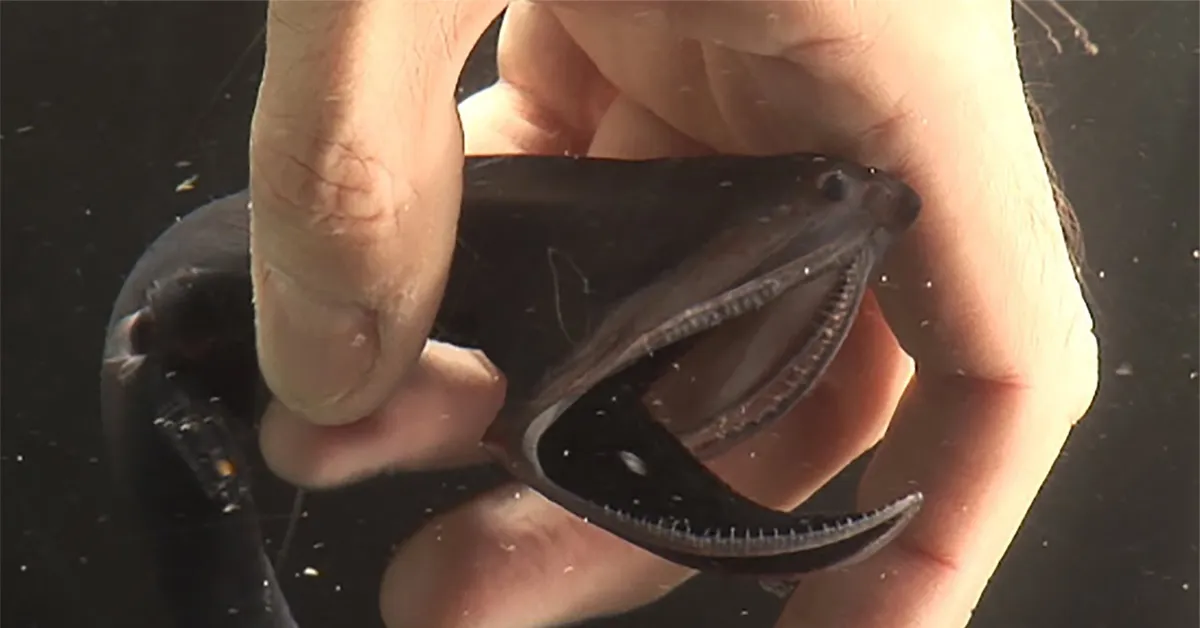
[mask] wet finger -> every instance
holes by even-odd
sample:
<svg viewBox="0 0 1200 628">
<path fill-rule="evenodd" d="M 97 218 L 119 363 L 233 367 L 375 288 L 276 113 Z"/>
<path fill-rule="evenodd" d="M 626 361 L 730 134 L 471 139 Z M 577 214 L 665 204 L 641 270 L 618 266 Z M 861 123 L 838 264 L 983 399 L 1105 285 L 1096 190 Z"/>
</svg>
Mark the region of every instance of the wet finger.
<svg viewBox="0 0 1200 628">
<path fill-rule="evenodd" d="M 409 376 L 395 386 L 381 406 L 353 424 L 334 426 L 314 424 L 308 417 L 282 403 L 273 403 L 264 418 L 261 439 L 264 455 L 274 472 L 294 483 L 312 488 L 337 486 L 387 470 L 436 468 L 482 461 L 478 440 L 503 401 L 503 379 L 485 355 L 439 343 L 428 343 Z M 520 69 L 506 72 L 516 83 L 504 80 L 469 97 L 459 106 L 467 154 L 560 154 L 585 152 L 592 141 L 595 123 L 576 115 L 568 104 L 541 101 L 541 81 L 557 81 L 569 75 L 582 90 L 603 95 L 605 82 L 595 72 L 590 78 L 580 72 L 588 67 L 586 57 L 571 48 L 554 21 L 517 19 L 515 36 L 509 20 L 501 40 L 501 59 L 506 61 L 504 38 L 532 36 L 559 53 L 525 60 L 529 63 L 504 65 Z M 535 86 L 527 90 L 516 84 Z"/>
<path fill-rule="evenodd" d="M 457 76 L 473 44 L 504 2 L 475 3 L 366 0 L 358 2 L 271 2 L 268 13 L 266 62 L 251 133 L 251 236 L 260 364 L 269 385 L 280 401 L 316 424 L 344 424 L 370 414 L 396 386 L 417 359 L 438 306 L 453 248 L 461 187 L 462 157 L 461 135 L 453 98 Z"/>
<path fill-rule="evenodd" d="M 295 485 L 311 488 L 330 488 L 370 477 L 386 470 L 427 470 L 483 462 L 486 458 L 478 443 L 504 401 L 505 379 L 482 353 L 429 341 L 411 373 L 381 408 L 359 422 L 338 426 L 318 426 L 276 401 L 263 416 L 260 436 L 264 458 L 274 473 Z"/>
<path fill-rule="evenodd" d="M 1053 195 L 1026 106 L 1013 51 L 1007 75 L 998 72 L 988 86 L 988 106 L 954 106 L 952 115 L 930 116 L 930 123 L 912 130 L 908 180 L 926 200 L 922 216 L 894 250 L 881 300 L 899 339 L 918 362 L 917 376 L 863 482 L 862 502 L 873 503 L 918 488 L 926 497 L 922 511 L 892 544 L 861 564 L 807 578 L 790 602 L 779 626 L 962 627 L 1018 528 L 1074 424 L 1089 407 L 1096 385 L 1097 348 L 1087 307 L 1073 271 Z M 913 97 L 913 107 L 935 109 L 934 103 Z"/>
</svg>

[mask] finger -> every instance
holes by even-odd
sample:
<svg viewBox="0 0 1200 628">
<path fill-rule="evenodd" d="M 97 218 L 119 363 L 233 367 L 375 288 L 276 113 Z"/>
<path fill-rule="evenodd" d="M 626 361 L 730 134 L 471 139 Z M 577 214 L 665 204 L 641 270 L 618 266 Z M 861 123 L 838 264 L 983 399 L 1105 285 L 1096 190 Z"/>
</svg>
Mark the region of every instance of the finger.
<svg viewBox="0 0 1200 628">
<path fill-rule="evenodd" d="M 894 542 L 863 564 L 806 579 L 790 602 L 779 626 L 963 626 L 1075 423 L 1090 405 L 1097 378 L 1097 356 L 1091 321 L 1066 249 L 1052 193 L 1023 97 L 1014 51 L 1008 74 L 995 73 L 978 104 L 959 93 L 953 110 L 911 131 L 907 178 L 925 199 L 925 208 L 912 233 L 893 251 L 881 300 L 901 342 L 917 360 L 918 374 L 864 480 L 860 494 L 864 504 L 876 504 L 916 487 L 926 494 L 924 510 Z M 933 111 L 940 94 L 925 94 L 910 101 L 915 108 Z"/>
<path fill-rule="evenodd" d="M 615 89 L 598 71 L 590 59 L 580 50 L 551 13 L 539 6 L 518 1 L 509 6 L 500 30 L 497 48 L 498 84 L 466 100 L 461 108 L 468 154 L 522 153 L 550 155 L 585 154 L 596 130 L 615 96 Z"/>
<path fill-rule="evenodd" d="M 251 130 L 251 237 L 260 363 L 267 382 L 281 402 L 317 424 L 343 424 L 367 415 L 390 394 L 420 353 L 439 302 L 452 251 L 461 189 L 462 147 L 453 96 L 458 74 L 471 47 L 504 3 L 499 0 L 483 3 L 365 0 L 357 2 L 272 2 L 268 10 L 266 66 Z"/>
<path fill-rule="evenodd" d="M 364 479 L 385 470 L 427 470 L 478 463 L 487 459 L 478 442 L 504 402 L 505 380 L 497 368 L 480 352 L 465 351 L 432 341 L 428 343 L 403 386 L 376 411 L 364 419 L 348 425 L 330 426 L 315 425 L 274 401 L 263 417 L 260 434 L 264 458 L 274 473 L 293 484 L 309 488 L 331 488 Z"/>
<path fill-rule="evenodd" d="M 260 435 L 264 456 L 274 473 L 300 486 L 326 488 L 345 484 L 388 470 L 430 469 L 482 461 L 479 439 L 503 401 L 504 381 L 487 357 L 440 343 L 428 343 L 411 374 L 393 390 L 385 402 L 360 421 L 344 426 L 319 425 L 282 403 L 273 403 L 265 414 Z M 599 121 L 579 112 L 605 106 L 606 83 L 593 70 L 590 79 L 585 72 L 591 63 L 564 37 L 556 21 L 521 17 L 521 9 L 509 14 L 502 31 L 500 56 L 506 79 L 468 98 L 459 106 L 467 154 L 579 154 L 586 152 Z M 576 94 L 595 93 L 596 102 L 575 105 L 563 99 L 546 103 L 539 96 L 550 93 L 545 83 L 569 85 Z M 529 55 L 524 48 L 511 45 L 513 41 L 538 41 L 539 56 Z"/>
<path fill-rule="evenodd" d="M 385 574 L 382 597 L 383 613 L 388 627 L 449 625 L 497 628 L 558 625 L 635 608 L 661 597 L 690 576 L 691 571 L 662 560 L 587 523 L 541 498 L 538 494 L 513 483 L 434 520 L 401 547 Z M 712 463 L 714 471 L 753 499 L 778 508 L 791 508 L 805 500 L 846 464 L 874 444 L 883 431 L 911 374 L 911 363 L 900 350 L 878 310 L 869 302 L 826 378 L 798 408 L 776 426 L 739 445 Z"/>
</svg>

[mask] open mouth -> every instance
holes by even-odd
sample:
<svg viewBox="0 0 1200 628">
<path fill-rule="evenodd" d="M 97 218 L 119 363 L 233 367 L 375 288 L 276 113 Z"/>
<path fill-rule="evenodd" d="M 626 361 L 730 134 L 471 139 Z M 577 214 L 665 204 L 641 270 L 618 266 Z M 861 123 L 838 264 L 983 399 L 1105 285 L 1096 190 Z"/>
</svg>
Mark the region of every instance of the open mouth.
<svg viewBox="0 0 1200 628">
<path fill-rule="evenodd" d="M 893 538 L 918 511 L 923 497 L 915 492 L 868 512 L 822 515 L 802 515 L 774 510 L 747 499 L 710 471 L 702 461 L 724 453 L 792 411 L 818 381 L 846 339 L 875 267 L 897 225 L 855 220 L 871 214 L 864 211 L 801 228 L 779 230 L 769 219 L 718 238 L 675 271 L 627 299 L 576 352 L 546 378 L 529 404 L 501 416 L 489 430 L 484 444 L 516 476 L 583 519 L 663 557 L 691 567 L 757 575 L 796 574 L 860 560 Z M 745 251 L 744 242 L 755 242 L 756 254 L 733 259 L 719 251 Z"/>
</svg>

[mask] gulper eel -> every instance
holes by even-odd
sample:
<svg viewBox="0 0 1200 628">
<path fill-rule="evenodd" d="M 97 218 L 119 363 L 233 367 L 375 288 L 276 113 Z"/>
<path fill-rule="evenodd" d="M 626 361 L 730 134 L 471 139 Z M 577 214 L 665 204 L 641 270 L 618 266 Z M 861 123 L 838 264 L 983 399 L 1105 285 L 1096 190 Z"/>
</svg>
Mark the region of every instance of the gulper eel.
<svg viewBox="0 0 1200 628">
<path fill-rule="evenodd" d="M 586 521 L 668 560 L 691 568 L 777 581 L 863 559 L 894 538 L 919 509 L 923 496 L 913 492 L 869 512 L 827 515 L 789 513 L 761 506 L 738 493 L 701 464 L 785 415 L 812 388 L 841 346 L 884 250 L 918 217 L 921 201 L 911 188 L 886 173 L 835 157 L 809 153 L 762 157 L 714 156 L 634 161 L 548 156 L 467 157 L 462 208 L 450 277 L 432 333 L 439 340 L 481 349 L 508 379 L 506 402 L 481 444 L 509 474 Z M 159 583 L 167 613 L 178 626 L 285 627 L 297 626 L 265 551 L 247 469 L 254 429 L 270 397 L 257 365 L 249 259 L 248 196 L 244 191 L 199 208 L 166 230 L 139 259 L 118 295 L 108 327 L 101 384 L 102 419 L 122 501 Z M 689 353 L 705 364 L 702 373 L 679 366 Z"/>
</svg>

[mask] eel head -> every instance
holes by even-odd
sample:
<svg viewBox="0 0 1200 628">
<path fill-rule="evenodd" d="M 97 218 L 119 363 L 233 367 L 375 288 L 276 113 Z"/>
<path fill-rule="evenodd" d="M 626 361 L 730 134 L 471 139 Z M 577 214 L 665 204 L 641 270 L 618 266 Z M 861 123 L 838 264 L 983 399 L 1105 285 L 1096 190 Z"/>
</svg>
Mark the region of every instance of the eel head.
<svg viewBox="0 0 1200 628">
<path fill-rule="evenodd" d="M 684 566 L 768 578 L 785 577 L 863 559 L 896 535 L 918 510 L 923 496 L 914 492 L 870 512 L 806 516 L 767 508 L 739 494 L 702 464 L 789 413 L 814 385 L 837 352 L 852 323 L 873 271 L 891 241 L 916 221 L 921 200 L 907 185 L 878 170 L 825 156 L 791 155 L 780 157 L 674 160 L 688 171 L 686 197 L 720 216 L 684 257 L 610 305 L 599 323 L 531 388 L 510 401 L 484 437 L 484 446 L 515 476 L 575 515 L 655 554 Z M 659 162 L 659 175 L 671 177 L 671 168 Z"/>
</svg>

